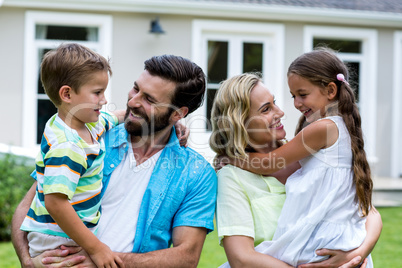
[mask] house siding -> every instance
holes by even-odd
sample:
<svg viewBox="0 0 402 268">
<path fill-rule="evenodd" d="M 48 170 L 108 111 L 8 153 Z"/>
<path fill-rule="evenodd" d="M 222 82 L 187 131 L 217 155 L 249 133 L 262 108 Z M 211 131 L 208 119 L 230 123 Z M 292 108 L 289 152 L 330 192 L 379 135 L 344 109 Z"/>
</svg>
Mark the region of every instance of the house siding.
<svg viewBox="0 0 402 268">
<path fill-rule="evenodd" d="M 335 23 L 301 22 L 288 20 L 284 17 L 272 19 L 268 14 L 265 18 L 250 17 L 249 19 L 226 13 L 224 17 L 215 17 L 207 15 L 165 14 L 158 14 L 161 24 L 166 33 L 161 35 L 148 34 L 150 23 L 157 15 L 153 13 L 110 11 L 100 11 L 92 12 L 88 10 L 82 11 L 53 9 L 58 12 L 89 13 L 111 15 L 113 19 L 111 62 L 113 73 L 111 81 L 111 97 L 107 108 L 125 109 L 128 90 L 133 86 L 133 82 L 143 70 L 143 62 L 153 55 L 168 54 L 175 54 L 191 59 L 192 51 L 192 23 L 193 19 L 252 22 L 275 23 L 284 25 L 285 30 L 284 37 L 285 41 L 283 74 L 285 74 L 290 63 L 298 56 L 304 52 L 304 29 L 305 25 L 348 27 L 377 30 L 378 36 L 377 52 L 378 66 L 375 74 L 377 78 L 376 86 L 377 90 L 376 104 L 377 108 L 377 120 L 375 150 L 377 159 L 376 163 L 372 164 L 373 174 L 381 176 L 390 176 L 392 148 L 392 119 L 394 115 L 392 111 L 393 91 L 394 71 L 394 32 L 402 30 L 402 24 L 388 27 L 368 26 L 358 22 L 353 24 Z M 0 6 L 0 57 L 3 63 L 0 67 L 0 110 L 3 127 L 0 133 L 0 143 L 16 145 L 22 145 L 23 85 L 25 13 L 28 8 Z M 293 137 L 293 133 L 300 115 L 294 107 L 284 75 L 282 108 L 286 113 L 284 120 L 285 127 L 289 138 Z M 39 11 L 52 11 L 46 8 Z M 268 89 L 271 85 L 267 80 Z"/>
<path fill-rule="evenodd" d="M 24 40 L 24 10 L 13 8 L 0 8 L 0 57 L 2 64 L 0 64 L 0 109 L 2 129 L 0 132 L 0 142 L 15 145 L 20 145 L 21 133 L 22 111 L 22 78 L 23 62 Z"/>
</svg>

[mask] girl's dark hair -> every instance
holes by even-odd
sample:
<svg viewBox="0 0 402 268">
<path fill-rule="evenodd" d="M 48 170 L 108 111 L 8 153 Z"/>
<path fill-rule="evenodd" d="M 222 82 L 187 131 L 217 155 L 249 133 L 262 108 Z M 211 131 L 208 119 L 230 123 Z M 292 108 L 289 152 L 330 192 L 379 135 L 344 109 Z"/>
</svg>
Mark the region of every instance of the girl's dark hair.
<svg viewBox="0 0 402 268">
<path fill-rule="evenodd" d="M 160 56 L 155 56 L 145 61 L 145 69 L 152 75 L 160 77 L 176 83 L 176 89 L 174 94 L 171 99 L 173 105 L 178 108 L 182 107 L 186 107 L 189 109 L 188 114 L 192 113 L 195 110 L 202 104 L 206 87 L 205 74 L 199 66 L 187 59 L 179 56 L 169 55 L 162 55 Z"/>
<path fill-rule="evenodd" d="M 355 97 L 354 92 L 348 83 L 337 80 L 337 74 L 343 74 L 347 82 L 349 78 L 348 70 L 345 64 L 336 56 L 335 52 L 327 48 L 317 48 L 311 52 L 306 53 L 296 59 L 288 68 L 288 75 L 295 74 L 300 76 L 314 84 L 323 88 L 333 81 L 337 86 L 337 102 L 327 109 L 327 115 L 339 115 L 343 118 L 351 138 L 351 145 L 353 156 L 354 183 L 356 187 L 356 193 L 360 208 L 364 216 L 367 216 L 372 205 L 372 193 L 373 183 L 371 177 L 371 173 L 364 148 L 364 143 L 361 125 L 361 119 L 358 108 L 355 102 Z M 296 131 L 299 132 L 306 124 L 304 116 L 301 117 Z"/>
</svg>

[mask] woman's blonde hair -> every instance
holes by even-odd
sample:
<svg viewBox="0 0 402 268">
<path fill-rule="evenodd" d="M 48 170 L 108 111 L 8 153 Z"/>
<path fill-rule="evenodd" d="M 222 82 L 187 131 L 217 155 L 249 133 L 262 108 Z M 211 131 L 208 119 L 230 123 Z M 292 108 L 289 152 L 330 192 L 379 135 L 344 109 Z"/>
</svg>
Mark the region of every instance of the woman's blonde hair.
<svg viewBox="0 0 402 268">
<path fill-rule="evenodd" d="M 233 77 L 223 81 L 215 97 L 211 113 L 212 133 L 210 139 L 210 146 L 215 153 L 219 156 L 227 156 L 232 158 L 247 159 L 247 151 L 253 150 L 250 146 L 250 140 L 246 125 L 250 110 L 251 103 L 250 94 L 257 84 L 262 81 L 260 73 L 245 73 Z M 281 141 L 273 141 L 274 145 L 278 147 L 283 144 Z"/>
</svg>

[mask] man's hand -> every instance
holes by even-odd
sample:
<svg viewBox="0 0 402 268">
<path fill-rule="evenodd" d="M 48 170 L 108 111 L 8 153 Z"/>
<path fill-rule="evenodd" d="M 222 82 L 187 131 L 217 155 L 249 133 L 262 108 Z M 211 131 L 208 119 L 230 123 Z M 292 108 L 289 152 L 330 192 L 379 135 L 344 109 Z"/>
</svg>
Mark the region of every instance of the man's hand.
<svg viewBox="0 0 402 268">
<path fill-rule="evenodd" d="M 34 267 L 65 267 L 95 267 L 91 260 L 85 252 L 79 247 L 69 247 L 61 246 L 60 249 L 46 251 L 32 259 Z"/>
</svg>

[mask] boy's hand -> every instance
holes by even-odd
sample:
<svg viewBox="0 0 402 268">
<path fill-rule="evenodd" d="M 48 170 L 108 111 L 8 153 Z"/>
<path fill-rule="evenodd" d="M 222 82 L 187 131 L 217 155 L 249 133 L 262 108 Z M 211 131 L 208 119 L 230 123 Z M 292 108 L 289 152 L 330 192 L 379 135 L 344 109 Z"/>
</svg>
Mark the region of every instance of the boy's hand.
<svg viewBox="0 0 402 268">
<path fill-rule="evenodd" d="M 91 260 L 95 263 L 98 268 L 101 267 L 121 268 L 125 266 L 124 265 L 120 257 L 118 257 L 116 253 L 112 252 L 109 247 L 102 243 L 100 243 L 100 244 L 96 249 L 96 251 L 92 254 L 90 254 Z"/>
</svg>

